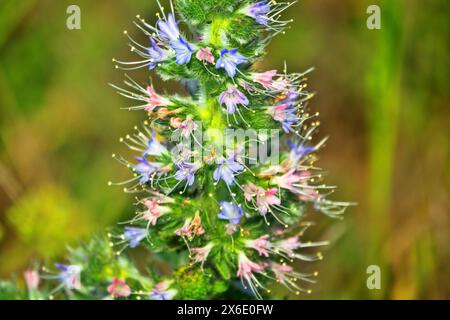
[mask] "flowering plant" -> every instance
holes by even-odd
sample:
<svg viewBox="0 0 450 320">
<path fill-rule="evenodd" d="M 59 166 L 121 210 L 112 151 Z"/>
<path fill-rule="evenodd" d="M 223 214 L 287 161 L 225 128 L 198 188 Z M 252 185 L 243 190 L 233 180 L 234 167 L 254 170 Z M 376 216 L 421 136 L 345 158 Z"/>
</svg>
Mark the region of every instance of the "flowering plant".
<svg viewBox="0 0 450 320">
<path fill-rule="evenodd" d="M 334 188 L 324 184 L 322 171 L 316 165 L 317 153 L 326 141 L 312 142 L 319 123 L 316 119 L 319 113 L 311 113 L 306 103 L 314 96 L 306 90 L 306 72 L 288 74 L 285 66 L 283 72 L 257 70 L 255 63 L 262 58 L 271 39 L 284 31 L 289 22 L 279 17 L 292 3 L 246 0 L 176 0 L 177 17 L 172 1 L 168 11 L 161 6 L 156 24 L 151 24 L 138 15 L 135 24 L 148 39 L 147 43 L 140 43 L 125 31 L 131 50 L 140 58 L 136 61 L 113 60 L 118 69 L 129 70 L 144 68 L 154 71 L 164 80 L 177 80 L 185 84 L 189 91 L 189 96 L 162 94 L 152 84 L 142 85 L 127 75 L 123 87 L 112 85 L 119 94 L 136 102 L 129 110 L 141 110 L 147 117 L 142 128 L 120 140 L 137 154 L 131 161 L 117 155 L 112 156 L 129 168 L 132 176 L 128 181 L 109 184 L 123 186 L 125 192 L 136 194 L 136 214 L 119 229 L 108 232 L 108 240 L 96 239 L 88 245 L 72 251 L 67 265 L 57 264 L 55 271 L 45 269 L 41 277 L 59 282 L 50 295 L 62 294 L 67 298 L 150 299 L 203 299 L 253 296 L 260 299 L 269 296 L 271 283 L 278 282 L 296 294 L 311 292 L 307 284 L 314 282 L 317 274 L 295 271 L 295 267 L 303 267 L 295 261 L 313 261 L 323 258 L 316 248 L 326 245 L 326 241 L 313 242 L 305 239 L 304 233 L 312 223 L 304 221 L 308 206 L 331 217 L 341 217 L 349 203 L 333 201 L 327 198 Z M 154 263 L 148 272 L 139 271 L 123 253 L 126 248 L 144 247 L 152 253 Z M 39 282 L 31 271 L 27 274 L 28 288 L 35 293 Z M 232 140 L 224 132 L 234 132 Z M 240 140 L 238 132 L 245 132 Z"/>
</svg>

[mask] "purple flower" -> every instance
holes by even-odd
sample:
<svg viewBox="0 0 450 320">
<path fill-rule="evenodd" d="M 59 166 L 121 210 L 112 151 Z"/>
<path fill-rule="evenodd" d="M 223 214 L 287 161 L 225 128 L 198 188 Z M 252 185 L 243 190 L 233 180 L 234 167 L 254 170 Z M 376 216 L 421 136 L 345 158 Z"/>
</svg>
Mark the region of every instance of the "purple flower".
<svg viewBox="0 0 450 320">
<path fill-rule="evenodd" d="M 81 284 L 80 279 L 82 269 L 81 266 L 75 265 L 65 265 L 57 263 L 55 265 L 58 269 L 62 270 L 61 271 L 58 276 L 58 277 L 60 281 L 66 288 L 70 290 L 75 289 L 79 290 L 81 288 Z"/>
<path fill-rule="evenodd" d="M 270 11 L 270 5 L 266 3 L 268 2 L 265 0 L 256 3 L 252 4 L 251 4 L 242 9 L 241 12 L 246 15 L 253 18 L 259 23 L 265 25 L 267 25 L 269 18 L 268 19 L 268 14 Z"/>
<path fill-rule="evenodd" d="M 220 204 L 220 207 L 221 211 L 218 215 L 218 218 L 223 220 L 227 220 L 234 225 L 237 225 L 240 221 L 243 215 L 243 209 L 239 206 L 234 203 L 223 201 Z"/>
<path fill-rule="evenodd" d="M 150 175 L 154 173 L 158 168 L 158 165 L 155 163 L 151 163 L 143 157 L 135 157 L 135 158 L 138 162 L 138 164 L 134 165 L 134 170 L 141 176 L 140 181 L 141 185 L 147 183 L 150 179 Z"/>
<path fill-rule="evenodd" d="M 165 60 L 167 56 L 167 52 L 159 47 L 158 46 L 153 38 L 150 36 L 151 47 L 147 49 L 148 53 L 150 57 L 149 69 L 151 70 L 155 68 L 159 62 Z"/>
<path fill-rule="evenodd" d="M 157 139 L 156 140 L 155 133 L 153 132 L 147 143 L 147 149 L 143 152 L 143 157 L 150 156 L 158 156 L 162 154 L 163 153 L 167 152 L 167 150 Z"/>
<path fill-rule="evenodd" d="M 166 21 L 164 20 L 159 20 L 157 24 L 159 29 L 159 36 L 164 39 L 168 41 L 171 48 L 175 51 L 176 55 L 176 60 L 177 64 L 184 64 L 188 63 L 191 59 L 194 50 L 190 44 L 181 35 L 178 27 L 178 23 L 175 19 L 171 12 L 169 13 Z"/>
<path fill-rule="evenodd" d="M 175 178 L 179 181 L 181 181 L 186 180 L 189 187 L 190 186 L 194 183 L 195 178 L 195 174 L 196 172 L 199 168 L 198 164 L 193 163 L 189 163 L 185 161 L 181 161 L 180 163 L 176 164 L 178 170 L 175 174 Z"/>
<path fill-rule="evenodd" d="M 219 97 L 219 102 L 221 105 L 225 104 L 227 108 L 227 112 L 231 114 L 235 113 L 236 109 L 236 107 L 240 104 L 246 106 L 250 103 L 248 99 L 244 94 L 234 87 L 230 87 L 229 89 L 221 93 Z"/>
<path fill-rule="evenodd" d="M 293 92 L 289 92 L 285 98 L 279 101 L 279 105 L 269 108 L 268 112 L 276 122 L 277 121 L 281 122 L 283 130 L 287 133 L 291 130 L 291 126 L 297 123 L 301 119 L 297 115 L 297 108 L 295 104 L 298 99 L 298 94 Z"/>
<path fill-rule="evenodd" d="M 158 20 L 157 25 L 159 29 L 159 35 L 163 38 L 169 41 L 178 41 L 179 39 L 180 34 L 178 26 L 178 24 L 172 14 L 173 13 L 169 13 L 168 16 L 167 21 L 162 20 Z"/>
<path fill-rule="evenodd" d="M 282 100 L 278 101 L 282 104 L 286 104 L 288 103 L 292 104 L 297 102 L 299 98 L 299 94 L 295 92 L 288 92 L 285 97 Z"/>
<path fill-rule="evenodd" d="M 125 227 L 125 230 L 123 235 L 125 239 L 125 240 L 129 241 L 129 244 L 130 248 L 134 248 L 146 237 L 148 233 L 146 229 L 145 228 L 129 227 Z"/>
<path fill-rule="evenodd" d="M 291 149 L 289 157 L 292 164 L 296 164 L 305 156 L 315 151 L 317 149 L 314 147 L 309 146 L 305 146 L 302 144 L 296 144 L 291 141 L 288 141 L 288 145 Z"/>
<path fill-rule="evenodd" d="M 288 105 L 284 111 L 284 119 L 281 121 L 283 130 L 287 133 L 291 130 L 291 126 L 298 122 L 299 118 L 297 116 L 297 109 L 296 107 L 292 105 Z"/>
<path fill-rule="evenodd" d="M 236 161 L 235 156 L 232 156 L 231 158 L 225 159 L 220 160 L 218 164 L 216 169 L 213 174 L 213 177 L 215 181 L 219 181 L 220 179 L 224 180 L 227 185 L 229 186 L 233 184 L 234 180 L 235 174 L 244 169 L 244 168 L 241 164 Z"/>
<path fill-rule="evenodd" d="M 226 71 L 229 77 L 234 77 L 236 73 L 237 65 L 244 63 L 248 61 L 248 59 L 237 52 L 238 48 L 235 48 L 230 50 L 226 49 L 221 50 L 220 54 L 220 58 L 217 60 L 216 67 L 217 69 L 224 68 Z"/>
<path fill-rule="evenodd" d="M 192 119 L 192 115 L 188 115 L 186 119 L 183 121 L 181 123 L 178 127 L 173 133 L 172 136 L 172 140 L 177 141 L 183 136 L 187 139 L 194 131 L 198 129 L 198 124 Z"/>
<path fill-rule="evenodd" d="M 194 51 L 190 44 L 186 41 L 184 39 L 181 35 L 179 35 L 179 39 L 175 41 L 170 41 L 170 45 L 174 51 L 175 49 L 176 56 L 176 60 L 177 64 L 184 64 L 188 63 L 191 59 L 192 55 Z"/>
<path fill-rule="evenodd" d="M 171 281 L 164 281 L 154 285 L 154 286 L 150 296 L 152 300 L 172 300 L 175 295 L 176 295 L 177 291 L 174 289 L 170 289 Z"/>
</svg>

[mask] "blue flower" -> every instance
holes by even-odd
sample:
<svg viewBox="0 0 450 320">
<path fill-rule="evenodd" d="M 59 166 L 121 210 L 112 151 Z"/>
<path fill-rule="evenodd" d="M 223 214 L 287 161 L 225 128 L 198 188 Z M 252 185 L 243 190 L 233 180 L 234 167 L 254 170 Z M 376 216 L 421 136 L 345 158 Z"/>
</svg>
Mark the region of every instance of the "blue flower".
<svg viewBox="0 0 450 320">
<path fill-rule="evenodd" d="M 274 120 L 281 122 L 283 130 L 288 134 L 292 129 L 291 127 L 301 119 L 297 115 L 297 110 L 296 103 L 298 99 L 298 94 L 290 91 L 284 99 L 278 102 L 279 104 L 275 106 L 268 108 L 268 112 Z"/>
<path fill-rule="evenodd" d="M 189 187 L 190 186 L 194 183 L 195 178 L 195 174 L 198 169 L 199 168 L 197 164 L 193 163 L 189 163 L 185 161 L 181 161 L 180 163 L 176 164 L 178 170 L 175 174 L 175 178 L 179 181 L 181 181 L 186 180 Z"/>
<path fill-rule="evenodd" d="M 80 266 L 76 265 L 65 265 L 58 263 L 56 263 L 55 265 L 58 269 L 62 270 L 61 271 L 58 276 L 59 280 L 66 288 L 70 290 L 75 289 L 79 290 L 81 287 L 80 277 L 82 269 Z"/>
<path fill-rule="evenodd" d="M 250 103 L 248 99 L 244 94 L 234 87 L 232 87 L 227 90 L 221 93 L 219 97 L 219 102 L 221 105 L 225 104 L 227 108 L 227 113 L 231 114 L 235 113 L 236 109 L 236 107 L 240 104 L 246 106 Z"/>
<path fill-rule="evenodd" d="M 270 5 L 266 3 L 268 1 L 264 0 L 253 4 L 251 4 L 243 8 L 241 12 L 248 16 L 253 18 L 259 23 L 265 25 L 267 25 L 268 21 L 269 21 L 268 14 L 270 11 Z"/>
<path fill-rule="evenodd" d="M 172 300 L 176 294 L 178 292 L 174 289 L 170 289 L 171 281 L 166 280 L 159 283 L 154 286 L 152 291 L 150 294 L 151 299 L 154 300 Z"/>
<path fill-rule="evenodd" d="M 227 185 L 229 186 L 233 184 L 234 180 L 235 174 L 244 169 L 244 168 L 241 164 L 236 161 L 235 156 L 232 156 L 231 158 L 225 159 L 220 160 L 218 164 L 216 169 L 213 174 L 213 177 L 215 181 L 219 181 L 220 179 L 224 180 Z"/>
<path fill-rule="evenodd" d="M 295 92 L 288 92 L 285 98 L 281 100 L 280 101 L 281 104 L 292 103 L 292 104 L 297 102 L 299 98 L 299 94 Z"/>
<path fill-rule="evenodd" d="M 296 164 L 305 156 L 315 151 L 317 149 L 314 147 L 309 146 L 305 146 L 302 144 L 298 144 L 291 142 L 293 141 L 288 141 L 288 145 L 291 150 L 290 153 L 290 160 L 292 164 Z"/>
<path fill-rule="evenodd" d="M 154 39 L 150 36 L 149 38 L 150 38 L 151 47 L 147 49 L 148 53 L 150 57 L 149 69 L 151 70 L 155 68 L 159 62 L 160 62 L 166 59 L 167 53 L 167 52 L 160 48 L 156 43 Z"/>
<path fill-rule="evenodd" d="M 229 77 L 234 77 L 236 73 L 237 65 L 244 63 L 248 61 L 248 59 L 237 52 L 237 48 L 235 48 L 230 50 L 226 49 L 221 50 L 220 54 L 220 58 L 217 60 L 216 67 L 217 69 L 224 68 L 226 71 Z"/>
<path fill-rule="evenodd" d="M 176 54 L 176 60 L 177 64 L 184 64 L 188 63 L 191 59 L 192 55 L 194 51 L 191 45 L 186 41 L 184 39 L 181 35 L 179 35 L 179 39 L 175 41 L 170 41 L 170 45 L 175 52 Z"/>
<path fill-rule="evenodd" d="M 173 13 L 169 13 L 168 16 L 167 21 L 161 20 L 160 19 L 157 23 L 159 30 L 159 35 L 166 40 L 171 41 L 178 41 L 179 39 L 180 34 L 178 26 L 178 24 L 172 14 Z"/>
<path fill-rule="evenodd" d="M 284 131 L 284 132 L 288 133 L 291 129 L 291 127 L 299 121 L 299 118 L 297 116 L 297 109 L 296 107 L 292 105 L 288 105 L 288 106 L 285 110 L 285 118 L 282 122 L 282 127 Z"/>
<path fill-rule="evenodd" d="M 192 55 L 194 51 L 191 44 L 184 39 L 180 33 L 177 22 L 171 13 L 169 13 L 166 21 L 164 20 L 159 20 L 157 23 L 159 30 L 159 36 L 168 42 L 171 48 L 175 51 L 176 55 L 176 60 L 177 64 L 184 64 L 188 63 L 191 59 Z"/>
<path fill-rule="evenodd" d="M 168 151 L 167 150 L 157 139 L 156 140 L 155 134 L 153 131 L 152 134 L 147 143 L 147 147 L 143 154 L 143 157 L 152 156 L 158 156 Z"/>
<path fill-rule="evenodd" d="M 158 168 L 157 164 L 148 162 L 144 157 L 137 157 L 135 158 L 138 162 L 138 164 L 134 165 L 134 169 L 140 176 L 140 183 L 143 184 L 147 183 L 150 179 L 150 175 L 154 173 Z"/>
<path fill-rule="evenodd" d="M 220 207 L 221 211 L 218 215 L 218 218 L 223 220 L 227 220 L 231 223 L 235 225 L 237 225 L 240 221 L 243 215 L 243 209 L 239 206 L 234 203 L 227 202 L 223 200 L 220 204 Z"/>
<path fill-rule="evenodd" d="M 125 230 L 123 235 L 125 239 L 125 240 L 129 241 L 129 244 L 130 248 L 134 248 L 146 237 L 148 233 L 146 229 L 142 228 L 132 227 L 125 227 Z"/>
</svg>

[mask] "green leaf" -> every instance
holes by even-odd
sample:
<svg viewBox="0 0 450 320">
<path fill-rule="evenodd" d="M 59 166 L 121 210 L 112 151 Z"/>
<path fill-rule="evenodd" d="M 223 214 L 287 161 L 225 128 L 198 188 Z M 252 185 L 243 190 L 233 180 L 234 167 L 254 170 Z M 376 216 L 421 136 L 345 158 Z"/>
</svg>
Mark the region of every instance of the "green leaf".
<svg viewBox="0 0 450 320">
<path fill-rule="evenodd" d="M 220 255 L 217 255 L 214 259 L 214 263 L 219 273 L 225 280 L 229 280 L 231 277 L 231 272 L 229 267 L 226 261 L 225 260 L 220 258 Z"/>
</svg>

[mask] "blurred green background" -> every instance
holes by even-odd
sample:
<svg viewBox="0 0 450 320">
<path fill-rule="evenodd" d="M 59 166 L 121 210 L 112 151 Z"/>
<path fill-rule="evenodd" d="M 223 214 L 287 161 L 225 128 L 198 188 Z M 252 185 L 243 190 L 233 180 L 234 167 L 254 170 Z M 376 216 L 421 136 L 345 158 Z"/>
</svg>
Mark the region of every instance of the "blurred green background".
<svg viewBox="0 0 450 320">
<path fill-rule="evenodd" d="M 274 40 L 260 68 L 281 68 L 286 59 L 290 72 L 304 71 L 312 65 L 317 69 L 310 75 L 310 89 L 318 93 L 311 106 L 321 112 L 322 134 L 332 136 L 322 154 L 321 165 L 329 171 L 328 182 L 341 186 L 334 198 L 358 202 L 358 206 L 350 209 L 344 221 L 332 221 L 319 215 L 311 216 L 319 225 L 310 233 L 311 237 L 332 239 L 333 243 L 325 252 L 325 259 L 314 267 L 322 274 L 310 298 L 386 298 L 391 299 L 450 298 L 450 179 L 449 136 L 450 118 L 448 81 L 449 61 L 450 1 L 392 0 L 303 0 L 288 11 L 287 16 L 295 18 L 290 31 Z M 128 172 L 111 158 L 111 153 L 126 152 L 117 140 L 143 119 L 142 114 L 119 110 L 128 104 L 106 84 L 121 82 L 122 73 L 114 69 L 111 57 L 130 58 L 122 31 L 127 29 L 144 42 L 145 38 L 131 25 L 135 14 L 154 19 L 157 4 L 152 0 L 100 1 L 0 0 L 0 278 L 18 274 L 35 261 L 43 261 L 63 256 L 66 245 L 74 245 L 133 213 L 132 197 L 123 194 L 119 188 L 107 188 L 107 181 L 125 178 Z M 368 265 L 379 265 L 382 271 L 382 290 L 368 290 L 366 286 Z M 382 30 L 368 30 L 366 8 L 372 4 L 381 6 Z M 72 3 L 81 7 L 81 30 L 68 30 L 66 9 Z M 145 78 L 145 70 L 133 74 Z M 175 89 L 175 83 L 165 85 Z"/>
</svg>

